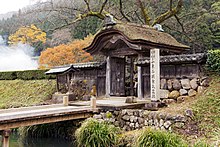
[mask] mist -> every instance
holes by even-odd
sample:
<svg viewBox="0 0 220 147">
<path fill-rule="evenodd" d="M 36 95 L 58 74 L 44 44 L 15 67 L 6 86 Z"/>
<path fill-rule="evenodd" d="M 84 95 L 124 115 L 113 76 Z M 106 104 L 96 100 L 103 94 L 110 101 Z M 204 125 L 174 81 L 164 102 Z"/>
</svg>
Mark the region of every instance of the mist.
<svg viewBox="0 0 220 147">
<path fill-rule="evenodd" d="M 11 71 L 24 70 L 28 70 L 37 69 L 38 67 L 38 63 L 36 60 L 32 60 L 32 57 L 34 52 L 34 48 L 29 45 L 25 44 L 19 44 L 15 46 L 6 46 L 5 43 L 1 35 L 0 37 L 0 71 Z"/>
</svg>

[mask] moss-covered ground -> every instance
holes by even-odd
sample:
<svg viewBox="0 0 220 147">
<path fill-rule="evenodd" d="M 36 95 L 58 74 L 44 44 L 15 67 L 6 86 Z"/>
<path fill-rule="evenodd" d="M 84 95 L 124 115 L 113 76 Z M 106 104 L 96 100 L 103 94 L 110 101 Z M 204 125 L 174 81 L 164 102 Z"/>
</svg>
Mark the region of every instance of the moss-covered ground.
<svg viewBox="0 0 220 147">
<path fill-rule="evenodd" d="M 56 84 L 55 80 L 0 80 L 0 109 L 3 108 L 21 107 L 24 106 L 37 105 L 43 103 L 51 98 L 52 95 L 55 91 L 55 84 Z"/>
</svg>

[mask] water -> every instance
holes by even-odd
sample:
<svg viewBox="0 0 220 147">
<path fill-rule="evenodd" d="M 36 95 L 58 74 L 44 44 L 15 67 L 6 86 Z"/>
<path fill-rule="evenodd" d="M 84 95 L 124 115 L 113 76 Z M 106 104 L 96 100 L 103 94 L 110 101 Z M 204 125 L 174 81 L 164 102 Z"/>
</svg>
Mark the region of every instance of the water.
<svg viewBox="0 0 220 147">
<path fill-rule="evenodd" d="M 51 138 L 30 138 L 23 140 L 19 137 L 20 136 L 16 134 L 12 134 L 10 137 L 10 147 L 74 147 L 76 146 L 72 141 L 63 139 Z M 0 146 L 2 146 L 1 143 L 2 143 L 0 140 Z M 2 141 L 1 135 L 0 138 Z"/>
</svg>

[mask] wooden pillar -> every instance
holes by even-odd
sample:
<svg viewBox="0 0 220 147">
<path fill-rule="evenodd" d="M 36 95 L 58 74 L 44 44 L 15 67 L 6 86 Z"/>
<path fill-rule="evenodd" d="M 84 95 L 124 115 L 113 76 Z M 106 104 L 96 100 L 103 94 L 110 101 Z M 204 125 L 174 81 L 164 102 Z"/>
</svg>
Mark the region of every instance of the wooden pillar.
<svg viewBox="0 0 220 147">
<path fill-rule="evenodd" d="M 67 83 L 68 89 L 68 93 L 70 93 L 70 75 L 71 74 L 67 73 Z"/>
<path fill-rule="evenodd" d="M 106 60 L 107 64 L 106 65 L 106 97 L 109 98 L 110 96 L 110 92 L 111 80 L 110 82 L 111 78 L 111 70 L 110 66 L 111 68 L 110 62 L 111 64 L 110 59 L 112 57 L 108 56 Z"/>
<path fill-rule="evenodd" d="M 138 93 L 138 98 L 141 98 L 142 100 L 143 96 L 143 86 L 142 82 L 143 84 L 142 79 L 143 81 L 142 74 L 142 67 L 140 66 L 137 67 L 137 73 L 138 71 L 137 75 L 138 73 L 138 90 L 137 95 Z M 142 55 L 138 55 L 138 59 L 141 59 L 142 57 Z"/>
<path fill-rule="evenodd" d="M 151 89 L 151 101 L 159 101 L 160 99 L 160 50 L 158 49 L 151 49 L 150 54 L 150 73 Z"/>
<path fill-rule="evenodd" d="M 130 66 L 130 95 L 133 96 L 134 96 L 134 82 L 133 84 L 134 80 L 133 82 L 134 78 L 134 62 L 133 64 L 134 60 L 133 57 L 130 57 L 130 63 L 131 61 Z"/>
<path fill-rule="evenodd" d="M 58 77 L 60 75 L 56 75 L 56 91 L 59 92 L 59 88 Z"/>
<path fill-rule="evenodd" d="M 4 130 L 2 136 L 2 144 L 3 146 L 1 147 L 9 147 L 9 138 L 11 131 L 9 130 Z"/>
</svg>

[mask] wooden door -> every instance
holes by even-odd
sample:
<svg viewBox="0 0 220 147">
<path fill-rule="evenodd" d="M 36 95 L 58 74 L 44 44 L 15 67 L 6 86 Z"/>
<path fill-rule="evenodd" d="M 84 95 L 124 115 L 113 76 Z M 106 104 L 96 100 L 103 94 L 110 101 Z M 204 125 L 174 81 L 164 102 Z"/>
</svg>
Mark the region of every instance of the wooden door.
<svg viewBox="0 0 220 147">
<path fill-rule="evenodd" d="M 120 58 L 112 57 L 110 61 L 111 63 L 111 80 L 110 95 L 115 96 L 125 96 L 125 58 Z"/>
</svg>

